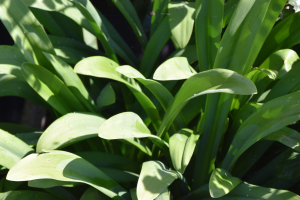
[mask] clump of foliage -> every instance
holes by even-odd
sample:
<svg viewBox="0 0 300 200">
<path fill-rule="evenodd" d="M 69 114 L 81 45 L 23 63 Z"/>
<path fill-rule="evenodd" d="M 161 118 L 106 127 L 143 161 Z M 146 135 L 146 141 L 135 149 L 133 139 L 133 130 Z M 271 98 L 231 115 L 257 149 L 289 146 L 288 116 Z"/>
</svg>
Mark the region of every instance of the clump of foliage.
<svg viewBox="0 0 300 200">
<path fill-rule="evenodd" d="M 14 124 L 0 124 L 0 162 L 1 168 L 0 199 L 137 199 L 141 200 L 164 199 L 210 199 L 214 198 L 229 199 L 299 199 L 299 184 L 300 134 L 295 128 L 300 117 L 300 66 L 298 54 L 291 48 L 300 42 L 300 31 L 299 26 L 300 14 L 288 9 L 286 0 L 213 0 L 179 1 L 155 0 L 153 4 L 150 36 L 148 40 L 136 11 L 129 0 L 111 0 L 127 20 L 144 51 L 141 62 L 136 56 L 108 20 L 87 0 L 0 0 L 0 11 L 1 19 L 14 41 L 15 46 L 0 46 L 0 96 L 20 96 L 46 108 L 56 119 L 43 133 L 31 127 Z M 159 61 L 160 53 L 170 38 L 176 49 L 167 60 Z"/>
</svg>

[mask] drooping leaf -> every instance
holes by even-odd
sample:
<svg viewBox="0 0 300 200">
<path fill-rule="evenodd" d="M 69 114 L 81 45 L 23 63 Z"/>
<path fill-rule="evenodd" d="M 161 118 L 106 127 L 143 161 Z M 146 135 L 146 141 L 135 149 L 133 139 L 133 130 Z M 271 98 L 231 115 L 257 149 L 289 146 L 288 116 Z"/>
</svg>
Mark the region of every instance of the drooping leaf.
<svg viewBox="0 0 300 200">
<path fill-rule="evenodd" d="M 170 56 L 169 58 L 176 57 L 185 57 L 188 61 L 189 64 L 191 64 L 197 61 L 198 61 L 196 46 L 197 45 L 188 45 L 183 49 L 178 49 L 173 52 Z"/>
<path fill-rule="evenodd" d="M 32 180 L 28 181 L 28 185 L 29 187 L 40 188 L 44 188 L 42 189 L 49 188 L 62 186 L 65 187 L 72 187 L 82 184 L 77 182 L 60 181 L 52 179 L 35 179 L 37 180 Z"/>
<path fill-rule="evenodd" d="M 222 167 L 224 169 L 231 170 L 235 163 L 238 157 L 247 149 L 256 142 L 270 134 L 286 126 L 291 123 L 295 122 L 299 120 L 299 112 L 300 107 L 298 106 L 300 94 L 300 92 L 297 92 L 278 98 L 268 102 L 263 105 L 254 113 L 241 125 L 234 138 L 230 148 L 223 162 Z"/>
<path fill-rule="evenodd" d="M 111 60 L 105 57 L 99 57 L 93 57 L 87 58 L 81 61 L 75 66 L 74 70 L 76 73 L 93 76 L 103 78 L 107 78 L 115 80 L 120 82 L 126 85 L 131 91 L 135 96 L 150 118 L 155 128 L 158 129 L 160 122 L 160 117 L 157 110 L 155 106 L 152 102 L 141 90 L 138 84 L 132 79 L 126 80 L 122 76 L 116 69 L 118 66 L 118 64 Z"/>
<path fill-rule="evenodd" d="M 153 79 L 164 81 L 169 80 L 176 80 L 187 79 L 192 76 L 196 74 L 196 72 L 189 64 L 187 58 L 183 57 L 177 57 L 169 59 L 160 65 L 156 70 L 153 76 Z"/>
<path fill-rule="evenodd" d="M 90 187 L 83 193 L 83 194 L 80 199 L 81 200 L 88 200 L 95 199 L 108 200 L 111 198 L 109 198 L 102 193 L 95 189 L 96 188 Z"/>
<path fill-rule="evenodd" d="M 248 79 L 229 70 L 221 69 L 215 69 L 199 73 L 187 79 L 175 96 L 171 105 L 168 109 L 165 115 L 159 130 L 157 134 L 161 138 L 167 130 L 174 119 L 180 111 L 185 105 L 188 101 L 196 97 L 204 94 L 213 93 L 217 93 L 221 92 L 226 93 L 234 93 L 243 95 L 256 93 L 256 89 L 253 83 Z"/>
<path fill-rule="evenodd" d="M 58 76 L 65 84 L 74 95 L 83 105 L 88 111 L 92 112 L 96 112 L 95 106 L 93 101 L 81 80 L 75 72 L 74 74 L 73 68 L 59 58 L 57 56 L 46 53 L 44 53 L 44 54 L 58 74 Z"/>
<path fill-rule="evenodd" d="M 102 89 L 100 94 L 97 98 L 97 108 L 100 109 L 105 106 L 107 106 L 115 103 L 116 99 L 115 93 L 110 83 L 108 84 Z"/>
<path fill-rule="evenodd" d="M 1 158 L 0 161 L 0 165 L 1 165 L 9 169 L 12 167 L 27 154 L 33 151 L 33 149 L 31 148 L 25 143 L 21 140 L 7 132 L 4 131 L 0 129 L 0 154 Z"/>
<path fill-rule="evenodd" d="M 137 194 L 138 200 L 152 200 L 155 198 L 167 188 L 175 179 L 180 178 L 181 178 L 182 175 L 175 171 L 166 169 L 166 168 L 163 163 L 162 163 L 158 161 L 149 161 L 143 163 L 142 168 L 138 182 L 137 189 Z"/>
<path fill-rule="evenodd" d="M 193 29 L 194 21 L 195 3 L 193 2 L 189 2 L 184 1 L 180 2 L 172 2 L 168 4 L 168 10 L 169 24 L 174 41 L 181 49 L 185 48 L 185 47 L 188 43 L 191 37 Z"/>
<path fill-rule="evenodd" d="M 49 71 L 41 66 L 29 63 L 23 63 L 22 70 L 24 78 L 31 87 L 46 101 L 61 114 L 65 114 L 76 111 L 83 112 L 85 111 L 81 105 L 76 98 L 64 83 L 57 77 Z"/>
<path fill-rule="evenodd" d="M 126 113 L 121 113 L 114 116 L 105 121 L 100 127 L 98 133 L 99 137 L 110 140 L 117 139 L 140 138 L 149 138 L 152 142 L 160 147 L 164 152 L 168 152 L 168 147 L 169 145 L 163 140 L 156 136 L 151 134 L 150 130 L 147 127 L 143 122 L 141 118 L 136 114 L 131 112 L 124 112 Z"/>
<path fill-rule="evenodd" d="M 124 189 L 113 180 L 100 170 L 88 162 L 81 158 L 73 154 L 67 152 L 61 151 L 46 151 L 41 154 L 32 154 L 24 158 L 19 162 L 11 168 L 7 176 L 7 179 L 13 181 L 27 181 L 39 179 L 53 179 L 61 181 L 80 182 L 88 184 L 97 189 L 106 195 L 111 198 L 120 199 L 126 199 L 125 195 L 127 194 L 127 191 Z"/>
<path fill-rule="evenodd" d="M 238 178 L 232 176 L 229 172 L 223 169 L 219 168 L 216 168 L 212 173 L 209 182 L 209 189 L 211 197 L 215 198 L 219 198 L 222 197 L 227 194 L 242 182 L 242 180 Z"/>
<path fill-rule="evenodd" d="M 99 127 L 105 120 L 104 118 L 95 114 L 91 113 L 71 113 L 66 115 L 65 115 L 53 122 L 44 132 L 40 138 L 38 142 L 36 150 L 38 153 L 42 152 L 42 149 L 52 150 L 61 148 L 63 147 L 79 141 L 97 136 L 98 131 Z"/>
</svg>

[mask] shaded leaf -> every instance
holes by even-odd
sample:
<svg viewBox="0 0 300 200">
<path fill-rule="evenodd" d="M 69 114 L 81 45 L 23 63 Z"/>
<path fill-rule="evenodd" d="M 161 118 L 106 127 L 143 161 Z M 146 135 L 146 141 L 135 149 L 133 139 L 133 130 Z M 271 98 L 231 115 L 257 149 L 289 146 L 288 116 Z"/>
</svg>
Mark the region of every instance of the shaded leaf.
<svg viewBox="0 0 300 200">
<path fill-rule="evenodd" d="M 100 109 L 105 106 L 107 106 L 115 103 L 116 99 L 115 93 L 110 83 L 108 84 L 102 89 L 100 94 L 97 98 L 97 108 Z"/>
</svg>

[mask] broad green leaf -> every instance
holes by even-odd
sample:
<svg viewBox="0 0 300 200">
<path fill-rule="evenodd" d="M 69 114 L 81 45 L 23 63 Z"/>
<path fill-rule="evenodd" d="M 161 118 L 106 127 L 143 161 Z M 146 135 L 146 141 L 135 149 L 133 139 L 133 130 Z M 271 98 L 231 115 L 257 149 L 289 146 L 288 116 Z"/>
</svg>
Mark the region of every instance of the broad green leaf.
<svg viewBox="0 0 300 200">
<path fill-rule="evenodd" d="M 300 89 L 299 85 L 300 81 L 297 76 L 297 75 L 300 71 L 300 62 L 295 62 L 291 70 L 286 73 L 272 88 L 271 90 L 265 98 L 263 102 L 267 102 L 278 97 L 297 91 Z"/>
<path fill-rule="evenodd" d="M 46 200 L 50 200 L 57 199 L 56 197 L 48 193 L 38 191 L 22 190 L 15 190 L 13 191 L 6 192 L 4 193 L 0 193 L 0 199 L 3 200 L 20 200 L 18 199 L 27 200 L 39 199 Z"/>
<path fill-rule="evenodd" d="M 292 129 L 285 127 L 272 133 L 268 135 L 261 140 L 264 140 L 277 141 L 299 152 L 300 152 L 300 133 Z"/>
<path fill-rule="evenodd" d="M 196 0 L 195 24 L 195 31 L 197 52 L 199 64 L 200 72 L 213 68 L 215 60 L 218 50 L 220 43 L 221 36 L 223 23 L 224 4 L 224 0 Z"/>
<path fill-rule="evenodd" d="M 81 105 L 76 98 L 64 83 L 57 77 L 49 71 L 41 66 L 29 63 L 23 63 L 22 70 L 24 78 L 31 87 L 46 101 L 61 114 L 65 114 L 76 111 L 84 112 L 85 110 Z"/>
<path fill-rule="evenodd" d="M 123 184 L 132 182 L 136 183 L 138 181 L 139 175 L 135 173 L 122 170 L 108 168 L 104 168 L 100 167 L 99 169 L 102 171 L 118 183 L 123 183 Z"/>
<path fill-rule="evenodd" d="M 111 60 L 107 58 L 98 56 L 100 57 L 93 57 L 87 58 L 81 61 L 75 66 L 74 70 L 76 73 L 93 76 L 103 78 L 107 78 L 115 80 L 125 84 L 131 91 L 135 96 L 150 118 L 156 130 L 157 130 L 161 122 L 160 117 L 157 110 L 155 106 L 152 102 L 141 90 L 139 86 L 133 79 L 127 80 L 122 77 L 122 75 L 116 69 L 118 66 L 118 64 Z"/>
<path fill-rule="evenodd" d="M 44 53 L 44 54 L 52 65 L 58 75 L 58 76 L 65 84 L 74 95 L 83 105 L 88 111 L 92 112 L 96 112 L 95 106 L 93 101 L 81 80 L 75 72 L 74 74 L 73 68 L 59 58 L 57 56 L 46 53 Z"/>
<path fill-rule="evenodd" d="M 192 130 L 188 129 L 183 129 L 171 136 L 169 140 L 170 152 L 171 159 L 174 167 L 177 171 L 183 174 L 193 154 L 196 144 L 197 141 L 200 135 L 201 134 L 195 134 Z"/>
<path fill-rule="evenodd" d="M 168 187 L 175 179 L 180 178 L 183 176 L 179 173 L 175 171 L 166 169 L 166 168 L 163 163 L 162 163 L 158 161 L 149 161 L 143 163 L 142 168 L 138 182 L 137 189 L 137 196 L 139 200 L 153 200 Z"/>
<path fill-rule="evenodd" d="M 270 134 L 286 126 L 299 120 L 299 116 L 300 108 L 298 105 L 299 104 L 300 92 L 296 92 L 291 94 L 275 99 L 264 104 L 243 123 L 238 130 L 234 138 L 230 148 L 222 164 L 222 168 L 229 170 L 231 170 L 235 163 L 238 157 L 247 149 L 256 142 Z"/>
<path fill-rule="evenodd" d="M 52 188 L 45 188 L 44 190 L 49 193 L 56 197 L 56 198 L 60 198 L 62 200 L 77 200 L 77 198 L 72 194 L 74 193 L 72 193 L 66 189 L 62 187 L 54 187 Z"/>
<path fill-rule="evenodd" d="M 9 169 L 12 167 L 27 154 L 33 151 L 33 149 L 31 148 L 25 143 L 16 137 L 7 132 L 4 131 L 0 129 L 0 158 L 1 156 L 0 165 L 1 165 Z"/>
<path fill-rule="evenodd" d="M 194 23 L 195 3 L 193 2 L 189 2 L 184 1 L 180 2 L 172 2 L 168 4 L 168 12 L 169 24 L 174 41 L 181 49 L 185 48 L 185 47 L 188 43 L 191 37 L 193 30 Z"/>
<path fill-rule="evenodd" d="M 21 52 L 17 47 L 11 46 L 1 45 L 0 48 L 0 74 L 9 74 L 13 75 L 22 80 L 23 80 L 23 76 L 21 71 L 21 67 L 23 62 L 26 62 L 26 60 Z"/>
<path fill-rule="evenodd" d="M 136 188 L 132 188 L 130 191 L 131 196 L 132 200 L 138 200 Z"/>
<path fill-rule="evenodd" d="M 183 49 L 178 49 L 173 52 L 169 57 L 169 58 L 176 57 L 185 57 L 188 61 L 189 64 L 191 64 L 197 61 L 198 61 L 196 46 L 197 45 L 188 45 Z"/>
<path fill-rule="evenodd" d="M 49 107 L 47 103 L 29 86 L 27 82 L 16 77 L 12 75 L 6 74 L 8 75 L 0 75 L 0 96 L 16 96 L 21 97 L 44 107 Z"/>
<path fill-rule="evenodd" d="M 110 198 L 109 198 L 102 193 L 95 189 L 96 188 L 90 187 L 83 193 L 83 194 L 80 199 L 81 200 L 89 200 L 96 199 L 94 200 L 98 199 L 105 200 L 110 200 Z"/>
<path fill-rule="evenodd" d="M 159 56 L 161 51 L 171 36 L 171 31 L 170 29 L 168 17 L 165 17 L 153 35 L 150 39 L 148 43 L 142 58 L 139 70 L 146 78 L 148 78 L 152 75 L 152 71 L 154 70 L 155 63 L 157 60 Z"/>
<path fill-rule="evenodd" d="M 239 94 L 243 95 L 256 93 L 256 89 L 253 83 L 248 79 L 232 71 L 223 69 L 215 69 L 199 73 L 193 76 L 186 80 L 174 98 L 172 103 L 169 107 L 164 117 L 161 125 L 159 130 L 157 134 L 159 137 L 163 137 L 164 133 L 167 131 L 171 124 L 174 119 L 180 111 L 186 104 L 190 100 L 196 97 L 204 94 L 213 93 L 222 93 Z"/>
<path fill-rule="evenodd" d="M 53 122 L 44 132 L 40 138 L 38 142 L 36 151 L 39 153 L 44 149 L 52 150 L 61 148 L 85 139 L 96 137 L 98 132 L 99 127 L 105 120 L 104 118 L 95 114 L 91 113 L 71 113 L 66 115 L 65 115 Z"/>
<path fill-rule="evenodd" d="M 21 1 L 0 0 L 1 19 L 6 28 L 28 62 L 35 63 L 48 68 L 51 72 L 52 69 L 49 65 L 47 60 L 44 56 L 42 52 L 47 52 L 55 55 L 54 49 L 42 26 L 36 19 L 27 6 Z"/>
<path fill-rule="evenodd" d="M 86 45 L 87 45 L 95 49 L 99 49 L 98 48 L 97 38 L 95 36 L 85 29 L 83 29 L 83 39 Z"/>
<path fill-rule="evenodd" d="M 127 199 L 123 196 L 128 192 L 100 170 L 88 162 L 81 158 L 73 154 L 67 152 L 61 151 L 46 151 L 41 154 L 32 154 L 24 158 L 13 167 L 9 172 L 6 179 L 13 181 L 27 181 L 39 179 L 53 179 L 61 181 L 81 182 L 88 184 L 97 189 L 103 193 L 111 198 L 118 199 Z"/>
<path fill-rule="evenodd" d="M 66 187 L 72 187 L 82 184 L 77 182 L 60 181 L 52 179 L 35 179 L 37 180 L 32 180 L 28 181 L 28 185 L 29 187 L 40 188 L 49 188 L 61 186 Z"/>
<path fill-rule="evenodd" d="M 107 106 L 115 103 L 116 99 L 116 96 L 114 91 L 110 83 L 108 84 L 102 89 L 100 94 L 97 98 L 97 106 L 98 110 L 105 106 Z"/>
<path fill-rule="evenodd" d="M 143 122 L 141 118 L 136 114 L 131 112 L 125 112 L 116 115 L 110 118 L 103 123 L 100 127 L 98 133 L 99 137 L 110 140 L 117 139 L 141 138 L 148 138 L 155 144 L 161 148 L 164 152 L 168 152 L 168 147 L 169 145 L 163 140 L 156 136 L 151 134 L 150 130 L 147 127 Z"/>
<path fill-rule="evenodd" d="M 223 169 L 219 168 L 216 168 L 212 173 L 209 182 L 209 189 L 211 197 L 216 198 L 222 197 L 223 196 L 227 194 L 233 189 L 241 183 L 242 181 L 241 179 L 234 177 L 227 171 Z"/>
<path fill-rule="evenodd" d="M 127 21 L 130 25 L 138 39 L 143 48 L 145 48 L 147 43 L 147 38 L 144 32 L 142 25 L 138 16 L 130 0 L 114 0 L 111 2 L 113 2 L 123 15 L 126 19 Z"/>
<path fill-rule="evenodd" d="M 150 39 L 154 33 L 157 29 L 159 25 L 165 16 L 165 15 L 169 14 L 167 12 L 169 0 L 155 0 L 153 4 L 153 7 L 151 15 L 152 15 L 151 20 Z"/>
<path fill-rule="evenodd" d="M 39 139 L 42 134 L 42 132 L 30 132 L 26 133 L 19 133 L 15 134 L 15 136 L 24 142 L 28 145 L 36 145 Z"/>
<path fill-rule="evenodd" d="M 117 59 L 108 38 L 109 38 L 107 31 L 102 23 L 101 19 L 98 15 L 95 15 L 96 10 L 89 1 L 85 1 L 87 5 L 82 5 L 83 1 L 75 0 L 70 1 L 66 0 L 53 1 L 43 0 L 22 0 L 27 6 L 41 9 L 49 11 L 55 11 L 67 16 L 71 18 L 78 24 L 93 34 L 99 39 L 105 50 L 105 51 L 110 58 L 117 61 Z"/>
<path fill-rule="evenodd" d="M 156 70 L 153 76 L 153 79 L 164 81 L 169 80 L 176 80 L 187 79 L 192 76 L 196 74 L 196 71 L 190 66 L 188 61 L 187 58 L 183 57 L 175 57 L 170 59 L 169 59 L 160 65 Z"/>
<path fill-rule="evenodd" d="M 170 197 L 168 188 L 167 188 L 154 200 L 170 200 L 171 198 Z"/>
<path fill-rule="evenodd" d="M 257 66 L 261 64 L 266 58 L 274 52 L 281 49 L 287 49 L 292 47 L 300 42 L 300 33 L 298 27 L 297 29 L 298 22 L 300 19 L 300 12 L 291 15 L 282 21 L 272 29 L 259 53 L 254 65 Z"/>
</svg>

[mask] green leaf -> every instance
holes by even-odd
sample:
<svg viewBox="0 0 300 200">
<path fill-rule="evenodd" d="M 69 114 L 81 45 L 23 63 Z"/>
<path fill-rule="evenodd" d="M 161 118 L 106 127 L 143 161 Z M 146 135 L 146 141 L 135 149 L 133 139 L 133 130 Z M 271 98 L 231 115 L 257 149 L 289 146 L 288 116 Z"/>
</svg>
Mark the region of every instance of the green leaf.
<svg viewBox="0 0 300 200">
<path fill-rule="evenodd" d="M 50 200 L 57 199 L 56 197 L 48 193 L 38 191 L 22 190 L 15 190 L 13 191 L 6 192 L 4 193 L 0 193 L 0 199 L 3 200 L 20 200 L 18 199 L 26 200 L 39 199 L 46 200 Z"/>
<path fill-rule="evenodd" d="M 300 96 L 300 92 L 297 92 L 275 99 L 266 103 L 262 106 L 254 113 L 241 125 L 236 134 L 234 138 L 230 148 L 223 162 L 222 167 L 224 169 L 231 170 L 239 156 L 252 145 L 256 142 L 270 134 L 290 124 L 299 120 L 299 116 L 300 108 L 298 105 Z"/>
<path fill-rule="evenodd" d="M 197 141 L 200 136 L 200 134 L 195 134 L 192 130 L 188 129 L 183 129 L 171 136 L 169 140 L 170 152 L 171 157 L 174 168 L 179 172 L 183 174 L 193 154 L 196 144 Z"/>
<path fill-rule="evenodd" d="M 34 64 L 28 63 L 24 63 L 22 67 L 23 76 L 29 85 L 46 101 L 61 114 L 66 114 L 71 112 L 78 111 L 82 112 L 85 111 L 81 105 L 76 98 L 68 88 L 62 81 L 49 71 L 42 67 Z"/>
<path fill-rule="evenodd" d="M 19 133 L 15 134 L 15 136 L 24 142 L 28 145 L 36 145 L 42 133 L 43 132 L 30 132 L 28 133 Z"/>
<path fill-rule="evenodd" d="M 211 197 L 216 198 L 222 197 L 223 196 L 227 194 L 242 182 L 243 181 L 238 178 L 232 176 L 229 172 L 223 169 L 219 168 L 216 168 L 212 173 L 209 182 L 209 189 Z"/>
<path fill-rule="evenodd" d="M 143 48 L 145 48 L 147 43 L 147 38 L 144 32 L 142 25 L 134 7 L 133 6 L 130 0 L 115 0 L 111 1 L 113 2 L 123 15 L 126 19 L 127 21 L 130 25 L 138 39 Z"/>
<path fill-rule="evenodd" d="M 274 52 L 281 49 L 287 49 L 292 47 L 300 42 L 300 33 L 298 28 L 297 27 L 298 22 L 300 19 L 300 12 L 292 14 L 290 16 L 283 20 L 277 25 L 274 27 L 268 36 L 263 45 L 259 53 L 254 65 L 257 66 L 261 64 L 266 58 Z"/>
<path fill-rule="evenodd" d="M 165 17 L 153 35 L 150 39 L 147 45 L 142 58 L 139 70 L 146 78 L 149 78 L 152 73 L 153 69 L 158 58 L 163 48 L 171 36 L 171 31 L 170 29 L 168 17 Z"/>
<path fill-rule="evenodd" d="M 213 68 L 215 60 L 218 50 L 220 43 L 223 23 L 224 1 L 222 0 L 196 0 L 195 28 L 196 43 L 200 72 Z"/>
<path fill-rule="evenodd" d="M 81 200 L 90 200 L 95 199 L 108 200 L 111 198 L 109 198 L 102 193 L 95 189 L 96 188 L 90 187 L 83 193 L 83 194 L 80 199 Z"/>
<path fill-rule="evenodd" d="M 88 138 L 96 137 L 98 132 L 99 127 L 105 120 L 104 118 L 92 113 L 72 113 L 65 115 L 53 122 L 44 132 L 40 138 L 38 142 L 36 151 L 39 153 L 44 149 L 51 150 L 61 148 Z"/>
<path fill-rule="evenodd" d="M 232 71 L 223 69 L 214 69 L 203 72 L 197 74 L 193 76 L 186 80 L 174 98 L 172 103 L 169 107 L 164 117 L 161 125 L 159 130 L 157 134 L 159 137 L 163 137 L 164 133 L 167 131 L 174 119 L 180 111 L 186 104 L 190 100 L 196 97 L 204 94 L 213 93 L 222 93 L 239 94 L 243 95 L 256 93 L 256 89 L 253 83 L 248 79 Z"/>
<path fill-rule="evenodd" d="M 224 10 L 223 23 L 223 29 L 227 24 L 228 26 L 229 21 L 230 21 L 233 14 L 240 0 L 230 0 L 226 1 L 226 2 L 224 6 Z"/>
<path fill-rule="evenodd" d="M 300 133 L 292 129 L 285 127 L 272 133 L 268 135 L 261 140 L 264 140 L 277 141 L 299 152 L 300 152 Z"/>
<path fill-rule="evenodd" d="M 166 168 L 163 163 L 162 163 L 158 161 L 149 161 L 143 163 L 142 168 L 138 182 L 137 189 L 137 196 L 139 200 L 152 200 L 155 198 L 165 190 L 175 179 L 183 177 L 182 176 L 182 175 L 175 171 L 166 169 Z"/>
<path fill-rule="evenodd" d="M 154 33 L 165 16 L 165 15 L 169 14 L 167 12 L 169 0 L 157 0 L 153 2 L 153 7 L 151 15 L 152 15 L 151 20 L 150 39 Z"/>
<path fill-rule="evenodd" d="M 117 139 L 141 138 L 149 138 L 152 142 L 160 147 L 164 152 L 168 152 L 168 147 L 169 145 L 163 140 L 156 136 L 151 134 L 150 130 L 147 127 L 143 122 L 141 118 L 136 114 L 131 112 L 125 112 L 116 115 L 110 118 L 103 123 L 100 127 L 98 133 L 99 137 L 110 140 Z"/>
<path fill-rule="evenodd" d="M 28 83 L 12 75 L 7 74 L 9 75 L 0 75 L 0 96 L 16 96 L 21 97 L 44 107 L 49 107 L 47 103 L 28 85 Z"/>
<path fill-rule="evenodd" d="M 27 154 L 33 151 L 33 149 L 31 148 L 25 143 L 16 137 L 7 132 L 4 131 L 0 129 L 0 158 L 1 156 L 0 165 L 1 165 L 9 169 L 12 167 Z"/>
<path fill-rule="evenodd" d="M 170 197 L 168 188 L 167 188 L 154 200 L 170 200 L 171 198 Z"/>
<path fill-rule="evenodd" d="M 9 123 L 0 123 L 0 129 L 1 129 L 8 132 L 12 134 L 22 133 L 31 132 L 40 131 L 40 129 L 26 125 L 21 124 Z"/>
<path fill-rule="evenodd" d="M 21 51 L 28 62 L 35 63 L 48 68 L 51 72 L 53 70 L 49 65 L 48 61 L 44 56 L 42 52 L 47 52 L 55 55 L 54 49 L 42 26 L 36 19 L 32 13 L 22 1 L 18 1 L 0 0 L 1 19 L 2 21 L 8 31 L 16 44 Z"/>
<path fill-rule="evenodd" d="M 138 84 L 132 79 L 126 80 L 122 76 L 116 69 L 118 66 L 118 64 L 111 60 L 107 58 L 98 56 L 100 57 L 93 57 L 87 58 L 81 61 L 75 66 L 74 71 L 77 73 L 87 75 L 104 78 L 107 78 L 115 80 L 125 84 L 131 91 L 135 96 L 146 112 L 150 118 L 152 122 L 155 129 L 158 129 L 160 122 L 160 117 L 157 110 L 155 106 L 152 102 L 141 90 Z"/>
<path fill-rule="evenodd" d="M 187 79 L 192 76 L 196 74 L 196 72 L 189 64 L 187 58 L 183 57 L 177 57 L 169 59 L 160 65 L 156 70 L 153 76 L 153 79 L 164 81 L 169 80 L 178 80 Z"/>
<path fill-rule="evenodd" d="M 128 192 L 124 189 L 109 177 L 100 170 L 88 162 L 81 158 L 73 154 L 67 152 L 61 151 L 47 151 L 41 154 L 32 154 L 24 158 L 19 162 L 11 168 L 7 176 L 7 179 L 13 181 L 27 181 L 39 179 L 53 179 L 61 181 L 81 182 L 88 184 L 97 189 L 103 193 L 111 198 L 118 199 L 127 199 L 123 196 Z"/>
<path fill-rule="evenodd" d="M 169 22 L 170 27 L 173 38 L 177 44 L 182 50 L 187 45 L 191 37 L 193 31 L 194 19 L 195 7 L 195 3 L 193 2 L 189 2 L 184 1 L 180 2 L 172 2 L 168 4 Z"/>
<path fill-rule="evenodd" d="M 58 186 L 67 187 L 73 187 L 81 184 L 82 183 L 72 182 L 64 181 L 60 181 L 52 179 L 38 179 L 36 180 L 32 180 L 28 181 L 28 186 L 31 187 L 37 188 L 41 188 L 46 189 L 44 188 L 60 187 Z"/>
<path fill-rule="evenodd" d="M 83 105 L 88 111 L 92 112 L 96 112 L 94 102 L 83 84 L 81 80 L 75 72 L 74 74 L 73 68 L 56 56 L 46 53 L 44 53 L 44 54 L 52 65 L 58 75 L 58 76 L 65 84 L 74 95 Z"/>
<path fill-rule="evenodd" d="M 97 98 L 97 106 L 98 110 L 105 106 L 107 106 L 115 103 L 116 99 L 116 96 L 114 91 L 110 83 L 108 84 L 102 89 L 100 94 Z"/>
</svg>

